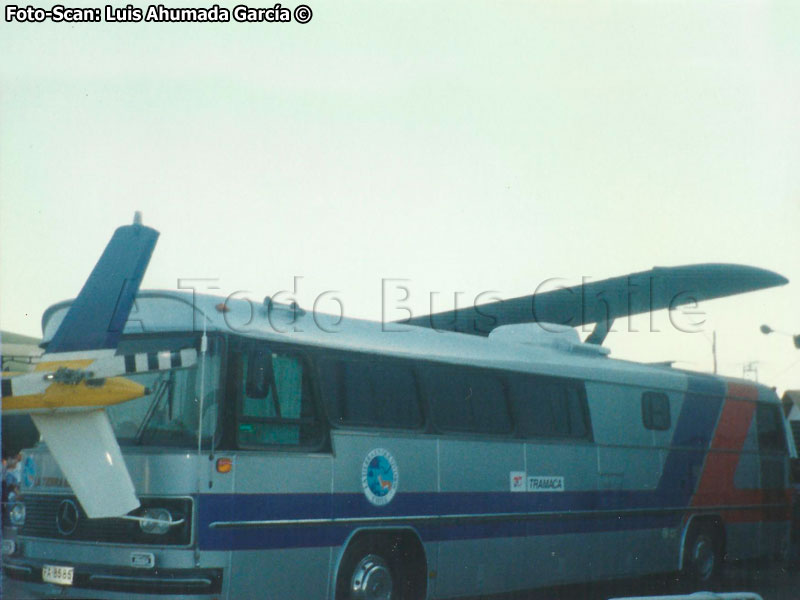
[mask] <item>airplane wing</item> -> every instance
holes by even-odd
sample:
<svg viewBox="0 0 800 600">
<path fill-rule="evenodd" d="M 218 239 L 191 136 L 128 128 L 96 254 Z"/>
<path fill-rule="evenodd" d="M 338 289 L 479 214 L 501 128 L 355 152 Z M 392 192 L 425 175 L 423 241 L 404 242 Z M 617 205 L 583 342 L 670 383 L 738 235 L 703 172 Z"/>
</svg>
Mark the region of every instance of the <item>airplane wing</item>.
<svg viewBox="0 0 800 600">
<path fill-rule="evenodd" d="M 144 388 L 108 371 L 108 365 L 120 363 L 119 376 L 129 372 L 123 357 L 113 360 L 113 356 L 158 237 L 158 231 L 141 225 L 137 216 L 133 224 L 116 230 L 92 272 L 55 333 L 34 373 L 3 380 L 3 412 L 30 412 L 34 422 L 89 518 L 121 516 L 138 507 L 139 502 L 119 447 L 103 406 L 144 395 Z"/>
<path fill-rule="evenodd" d="M 671 309 L 687 304 L 786 284 L 789 280 L 776 273 L 764 269 L 734 264 L 696 264 L 673 267 L 656 267 L 650 270 L 622 276 L 500 301 L 407 319 L 400 323 L 483 336 L 487 336 L 495 328 L 504 325 L 538 322 L 554 323 L 576 327 L 597 322 L 598 327 L 588 341 L 601 343 L 614 319 L 664 309 Z"/>
<path fill-rule="evenodd" d="M 124 515 L 140 505 L 105 409 L 87 412 L 31 414 L 33 421 L 89 518 L 100 518 Z"/>
</svg>

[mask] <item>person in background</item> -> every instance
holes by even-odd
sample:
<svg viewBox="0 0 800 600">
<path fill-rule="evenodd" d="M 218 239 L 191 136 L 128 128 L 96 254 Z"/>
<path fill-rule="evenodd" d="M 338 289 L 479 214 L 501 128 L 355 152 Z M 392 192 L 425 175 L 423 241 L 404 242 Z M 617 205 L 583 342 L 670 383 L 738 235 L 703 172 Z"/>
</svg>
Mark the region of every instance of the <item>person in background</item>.
<svg viewBox="0 0 800 600">
<path fill-rule="evenodd" d="M 7 510 L 8 498 L 10 491 L 10 487 L 7 482 L 7 475 L 9 475 L 8 466 L 8 460 L 4 457 L 2 460 L 2 481 L 1 479 L 2 487 L 2 517 L 4 522 L 7 522 L 8 513 Z"/>
<path fill-rule="evenodd" d="M 14 458 L 14 462 L 13 471 L 16 482 L 18 485 L 22 480 L 23 458 L 22 453 L 18 453 Z"/>
<path fill-rule="evenodd" d="M 8 486 L 19 483 L 19 475 L 21 475 L 20 465 L 17 461 L 17 456 L 6 460 L 4 467 L 3 478 L 3 482 Z"/>
<path fill-rule="evenodd" d="M 16 484 L 9 486 L 8 493 L 7 502 L 7 506 L 11 507 L 15 503 L 19 496 L 19 486 Z"/>
</svg>

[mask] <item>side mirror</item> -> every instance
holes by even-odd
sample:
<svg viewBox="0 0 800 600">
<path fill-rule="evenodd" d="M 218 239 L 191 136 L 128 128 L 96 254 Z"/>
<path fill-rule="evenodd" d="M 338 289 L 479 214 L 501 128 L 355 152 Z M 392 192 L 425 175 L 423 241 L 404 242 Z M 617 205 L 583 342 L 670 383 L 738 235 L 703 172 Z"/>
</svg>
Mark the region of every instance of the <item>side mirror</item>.
<svg viewBox="0 0 800 600">
<path fill-rule="evenodd" d="M 247 373 L 245 391 L 247 396 L 254 399 L 265 399 L 269 394 L 273 378 L 272 357 L 270 351 L 254 350 L 248 354 Z"/>
</svg>

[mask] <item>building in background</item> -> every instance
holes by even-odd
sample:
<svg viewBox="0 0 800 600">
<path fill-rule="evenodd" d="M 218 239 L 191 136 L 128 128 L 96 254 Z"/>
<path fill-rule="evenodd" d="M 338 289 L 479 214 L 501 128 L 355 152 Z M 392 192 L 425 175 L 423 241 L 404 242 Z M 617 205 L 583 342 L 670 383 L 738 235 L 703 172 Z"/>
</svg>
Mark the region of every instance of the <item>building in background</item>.
<svg viewBox="0 0 800 600">
<path fill-rule="evenodd" d="M 0 354 L 2 358 L 2 371 L 28 371 L 33 369 L 34 362 L 43 352 L 39 345 L 40 339 L 10 332 L 0 331 Z"/>
<path fill-rule="evenodd" d="M 788 390 L 784 392 L 781 401 L 783 406 L 784 414 L 789 422 L 796 446 L 800 440 L 800 390 Z"/>
<path fill-rule="evenodd" d="M 7 372 L 29 371 L 33 369 L 36 360 L 43 352 L 39 345 L 40 339 L 9 332 L 1 331 L 0 336 L 0 355 L 2 359 L 2 371 Z M 1 426 L 2 452 L 2 458 L 16 455 L 20 450 L 33 446 L 39 440 L 39 434 L 32 421 L 28 415 L 16 415 L 3 417 Z"/>
</svg>

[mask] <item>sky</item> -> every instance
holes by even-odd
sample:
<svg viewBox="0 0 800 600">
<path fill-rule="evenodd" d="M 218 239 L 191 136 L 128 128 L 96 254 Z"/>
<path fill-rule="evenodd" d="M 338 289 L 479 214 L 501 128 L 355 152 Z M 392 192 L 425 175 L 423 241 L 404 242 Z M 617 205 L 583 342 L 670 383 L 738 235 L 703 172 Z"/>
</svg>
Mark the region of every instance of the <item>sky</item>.
<svg viewBox="0 0 800 600">
<path fill-rule="evenodd" d="M 800 388 L 800 353 L 787 336 L 760 334 L 759 325 L 800 334 L 800 274 L 797 245 L 800 224 L 800 6 L 795 2 L 326 2 L 307 0 L 314 14 L 310 23 L 0 23 L 0 328 L 39 336 L 41 314 L 50 304 L 76 295 L 113 231 L 142 210 L 144 223 L 162 232 L 142 288 L 176 289 L 181 279 L 204 278 L 223 295 L 235 293 L 256 299 L 295 287 L 299 304 L 311 307 L 322 292 L 335 291 L 347 316 L 395 319 L 406 314 L 392 309 L 403 285 L 415 314 L 444 309 L 491 291 L 502 298 L 529 294 L 550 277 L 571 284 L 662 266 L 707 262 L 743 263 L 774 270 L 791 280 L 787 286 L 702 304 L 698 315 L 658 313 L 651 332 L 647 318 L 617 325 L 606 341 L 614 357 L 649 362 L 671 360 L 682 368 L 712 370 L 711 338 L 716 330 L 720 373 L 741 377 L 745 363 L 755 363 L 759 380 L 779 390 Z M 681 332 L 672 322 L 693 322 L 694 333 Z M 319 311 L 338 309 L 320 300 Z"/>
</svg>

